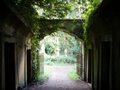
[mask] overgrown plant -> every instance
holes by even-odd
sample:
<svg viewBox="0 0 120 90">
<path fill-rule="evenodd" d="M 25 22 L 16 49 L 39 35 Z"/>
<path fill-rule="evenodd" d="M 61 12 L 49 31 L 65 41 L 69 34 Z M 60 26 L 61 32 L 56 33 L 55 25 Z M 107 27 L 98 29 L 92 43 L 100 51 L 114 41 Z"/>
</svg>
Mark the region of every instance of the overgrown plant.
<svg viewBox="0 0 120 90">
<path fill-rule="evenodd" d="M 61 56 L 45 56 L 45 64 L 51 65 L 56 64 L 75 64 L 77 60 L 76 59 L 75 57 L 71 56 L 59 55 Z"/>
<path fill-rule="evenodd" d="M 39 40 L 37 32 L 35 34 L 37 35 L 33 36 L 32 41 L 32 53 L 31 51 L 32 55 L 32 80 L 34 81 L 38 81 L 39 80 L 40 70 L 40 60 L 38 47 L 39 45 Z"/>
<path fill-rule="evenodd" d="M 90 26 L 92 22 L 93 17 L 93 13 L 94 14 L 96 10 L 99 6 L 102 1 L 103 0 L 91 0 L 88 5 L 88 7 L 84 13 L 83 13 L 82 17 L 84 21 L 84 39 L 87 44 L 90 44 L 91 42 L 91 31 Z"/>
<path fill-rule="evenodd" d="M 72 70 L 71 70 L 68 75 L 68 76 L 70 79 L 71 80 L 80 80 L 80 77 L 75 70 L 76 69 Z"/>
</svg>

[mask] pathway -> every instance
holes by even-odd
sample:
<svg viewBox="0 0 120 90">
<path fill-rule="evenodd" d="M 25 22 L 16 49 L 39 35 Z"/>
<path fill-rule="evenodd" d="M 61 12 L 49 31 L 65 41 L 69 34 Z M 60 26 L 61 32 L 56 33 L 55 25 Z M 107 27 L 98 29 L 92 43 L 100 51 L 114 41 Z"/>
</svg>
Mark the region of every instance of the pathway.
<svg viewBox="0 0 120 90">
<path fill-rule="evenodd" d="M 52 69 L 52 73 L 51 71 L 52 74 L 48 81 L 45 81 L 43 85 L 42 86 L 39 82 L 36 84 L 34 84 L 26 88 L 25 90 L 91 90 L 91 88 L 89 84 L 83 81 L 78 80 L 76 81 L 70 80 L 67 75 L 71 70 L 73 67 L 74 66 L 61 66 L 63 67 L 59 66 L 55 66 L 54 69 L 52 66 L 52 68 L 49 66 L 47 66 L 47 68 Z"/>
</svg>

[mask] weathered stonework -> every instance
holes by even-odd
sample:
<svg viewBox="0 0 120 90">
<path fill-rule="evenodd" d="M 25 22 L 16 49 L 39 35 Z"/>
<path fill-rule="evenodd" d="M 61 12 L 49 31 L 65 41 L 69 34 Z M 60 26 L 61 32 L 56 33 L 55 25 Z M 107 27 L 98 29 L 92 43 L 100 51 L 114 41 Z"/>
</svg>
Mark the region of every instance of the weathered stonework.
<svg viewBox="0 0 120 90">
<path fill-rule="evenodd" d="M 18 87 L 25 87 L 23 86 L 27 85 L 27 49 L 30 49 L 31 46 L 29 45 L 30 43 L 30 36 L 31 32 L 29 27 L 27 27 L 15 13 L 11 9 L 4 1 L 1 1 L 0 6 L 0 13 L 1 11 L 0 20 L 0 73 L 0 90 L 17 90 Z M 29 43 L 25 43 L 29 41 Z M 8 85 L 9 83 L 9 87 Z"/>
</svg>

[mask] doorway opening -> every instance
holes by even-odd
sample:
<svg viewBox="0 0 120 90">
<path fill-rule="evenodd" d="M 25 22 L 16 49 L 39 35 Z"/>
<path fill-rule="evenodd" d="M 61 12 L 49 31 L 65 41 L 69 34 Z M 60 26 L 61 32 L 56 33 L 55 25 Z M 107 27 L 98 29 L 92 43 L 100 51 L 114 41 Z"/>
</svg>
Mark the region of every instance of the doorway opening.
<svg viewBox="0 0 120 90">
<path fill-rule="evenodd" d="M 91 78 L 92 66 L 91 68 L 92 58 L 92 50 L 90 48 L 88 51 L 88 60 L 89 58 L 88 63 L 88 82 L 91 83 L 92 78 Z"/>
<path fill-rule="evenodd" d="M 12 43 L 5 42 L 4 45 L 4 52 L 5 66 L 5 90 L 16 90 L 15 87 L 15 45 L 16 44 Z"/>
<path fill-rule="evenodd" d="M 104 89 L 109 90 L 109 85 L 110 81 L 109 80 L 110 68 L 110 64 L 111 50 L 111 42 L 109 41 L 104 41 L 103 43 L 102 41 L 101 52 L 101 90 L 104 88 Z"/>
<path fill-rule="evenodd" d="M 31 79 L 32 77 L 31 72 L 32 74 L 32 70 L 31 66 L 32 68 L 31 55 L 31 49 L 28 49 L 27 52 L 27 82 L 28 84 L 31 83 Z"/>
</svg>

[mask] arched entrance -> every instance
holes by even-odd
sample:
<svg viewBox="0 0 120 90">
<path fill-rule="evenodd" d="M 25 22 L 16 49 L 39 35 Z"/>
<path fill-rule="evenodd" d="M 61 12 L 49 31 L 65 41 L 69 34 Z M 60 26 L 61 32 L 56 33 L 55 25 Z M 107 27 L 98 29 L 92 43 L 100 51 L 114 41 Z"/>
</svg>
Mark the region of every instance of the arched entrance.
<svg viewBox="0 0 120 90">
<path fill-rule="evenodd" d="M 84 44 L 83 40 L 80 39 L 75 37 L 74 35 L 65 33 L 64 31 L 58 31 L 51 34 L 52 35 L 46 36 L 42 41 L 41 39 L 40 46 L 41 46 L 39 52 L 41 58 L 40 59 L 41 65 L 40 63 L 42 70 L 39 71 L 43 71 L 41 73 L 41 75 L 44 73 L 46 77 L 46 73 L 47 73 L 47 76 L 50 72 L 50 75 L 53 71 L 54 75 L 54 76 L 51 77 L 62 77 L 61 78 L 63 80 L 63 78 L 62 76 L 65 75 L 65 80 L 70 76 L 70 79 L 77 80 L 75 79 L 80 80 L 84 80 Z M 60 73 L 56 71 L 59 71 L 60 69 L 61 72 L 64 71 L 63 73 Z M 60 74 L 61 74 L 63 75 L 60 76 Z M 53 78 L 56 79 L 57 79 L 57 78 Z M 63 69 L 62 71 L 61 70 L 62 69 Z M 68 73 L 69 75 L 67 75 Z M 47 78 L 45 77 L 45 79 Z M 58 78 L 59 80 L 60 78 Z M 43 76 L 42 77 L 44 78 Z"/>
</svg>

